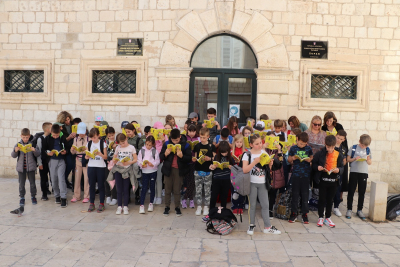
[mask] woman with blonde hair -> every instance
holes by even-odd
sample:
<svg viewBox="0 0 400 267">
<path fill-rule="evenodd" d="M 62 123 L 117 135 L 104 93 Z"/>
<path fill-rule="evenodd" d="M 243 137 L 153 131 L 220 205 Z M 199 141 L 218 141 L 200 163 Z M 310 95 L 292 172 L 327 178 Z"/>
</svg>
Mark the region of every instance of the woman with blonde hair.
<svg viewBox="0 0 400 267">
<path fill-rule="evenodd" d="M 309 138 L 308 145 L 311 146 L 313 153 L 314 154 L 324 147 L 325 146 L 325 142 L 326 132 L 321 129 L 322 124 L 322 120 L 320 116 L 316 115 L 312 118 L 309 129 L 305 131 L 308 134 Z"/>
</svg>

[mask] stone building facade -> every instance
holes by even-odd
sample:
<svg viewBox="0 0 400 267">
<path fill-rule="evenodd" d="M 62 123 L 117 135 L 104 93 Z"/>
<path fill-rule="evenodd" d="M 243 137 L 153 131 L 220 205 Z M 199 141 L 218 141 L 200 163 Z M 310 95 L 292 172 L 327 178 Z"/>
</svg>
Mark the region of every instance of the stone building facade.
<svg viewBox="0 0 400 267">
<path fill-rule="evenodd" d="M 19 139 L 21 128 L 28 127 L 34 132 L 40 131 L 43 121 L 55 121 L 57 113 L 64 109 L 90 125 L 94 120 L 95 115 L 103 115 L 108 122 L 118 128 L 122 120 L 137 120 L 143 125 L 149 125 L 159 120 L 164 121 L 165 115 L 172 114 L 182 126 L 189 111 L 189 83 L 192 69 L 190 63 L 192 54 L 200 43 L 211 36 L 223 33 L 238 37 L 250 46 L 257 60 L 258 66 L 254 71 L 257 77 L 257 116 L 265 112 L 272 119 L 286 119 L 293 114 L 308 124 L 314 115 L 323 116 L 326 111 L 333 110 L 348 133 L 349 144 L 357 143 L 360 134 L 367 133 L 372 137 L 373 164 L 370 168 L 370 179 L 388 182 L 390 191 L 400 191 L 400 165 L 397 161 L 400 157 L 399 123 L 400 2 L 396 0 L 309 0 L 305 1 L 287 0 L 97 0 L 74 1 L 40 0 L 34 1 L 0 0 L 0 176 L 15 175 L 15 160 L 10 157 L 11 148 Z M 331 75 L 354 75 L 358 77 L 357 98 L 353 100 L 333 99 L 316 99 L 310 97 L 310 76 L 316 73 Z M 93 94 L 91 88 L 92 73 L 94 69 L 136 70 L 136 93 L 128 96 L 119 94 Z M 4 88 L 4 70 L 44 70 L 44 93 L 6 92 Z M 328 41 L 329 46 L 328 59 L 301 59 L 301 40 Z M 128 57 L 116 55 L 117 38 L 144 38 L 143 56 Z"/>
</svg>

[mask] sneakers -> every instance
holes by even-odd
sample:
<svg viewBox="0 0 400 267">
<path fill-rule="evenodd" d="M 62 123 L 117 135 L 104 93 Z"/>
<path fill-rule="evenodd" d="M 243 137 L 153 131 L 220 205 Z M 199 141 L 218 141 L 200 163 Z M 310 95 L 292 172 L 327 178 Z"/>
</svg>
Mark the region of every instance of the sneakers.
<svg viewBox="0 0 400 267">
<path fill-rule="evenodd" d="M 295 223 L 296 221 L 297 215 L 293 212 L 292 212 L 289 219 L 289 223 Z"/>
<path fill-rule="evenodd" d="M 88 198 L 84 198 L 82 201 L 82 203 L 89 203 L 89 199 Z"/>
<path fill-rule="evenodd" d="M 186 209 L 187 207 L 187 205 L 186 200 L 182 200 L 181 203 L 182 209 Z"/>
<path fill-rule="evenodd" d="M 269 217 L 271 221 L 274 217 L 273 212 L 271 211 L 269 211 Z"/>
<path fill-rule="evenodd" d="M 156 202 L 155 200 L 154 204 L 159 205 L 162 203 L 162 198 L 156 198 Z"/>
<path fill-rule="evenodd" d="M 125 215 L 129 215 L 129 210 L 127 206 L 124 206 L 123 210 L 123 214 Z"/>
<path fill-rule="evenodd" d="M 163 189 L 162 192 L 162 196 L 165 196 L 165 189 Z"/>
<path fill-rule="evenodd" d="M 61 201 L 61 208 L 66 208 L 67 206 L 67 199 L 62 198 Z"/>
<path fill-rule="evenodd" d="M 117 199 L 112 199 L 109 204 L 111 206 L 113 206 L 117 204 Z"/>
<path fill-rule="evenodd" d="M 141 205 L 139 209 L 139 214 L 145 214 L 145 212 L 144 205 Z"/>
<path fill-rule="evenodd" d="M 194 200 L 190 200 L 190 206 L 189 207 L 193 209 L 195 208 Z"/>
<path fill-rule="evenodd" d="M 360 210 L 357 211 L 357 215 L 361 220 L 365 221 L 363 220 L 366 220 L 366 218 L 362 211 Z"/>
<path fill-rule="evenodd" d="M 46 201 L 48 201 L 48 197 L 44 195 L 41 197 L 41 200 Z"/>
<path fill-rule="evenodd" d="M 317 225 L 318 227 L 322 227 L 324 222 L 323 218 L 319 218 L 318 223 L 317 221 Z"/>
<path fill-rule="evenodd" d="M 335 225 L 330 218 L 327 218 L 323 221 L 325 222 L 323 223 L 329 227 L 334 228 L 335 226 Z"/>
<path fill-rule="evenodd" d="M 306 215 L 305 213 L 302 217 L 303 224 L 309 224 L 309 221 L 307 213 Z"/>
<path fill-rule="evenodd" d="M 248 210 L 249 209 L 249 205 L 247 204 L 245 204 L 245 209 Z"/>
<path fill-rule="evenodd" d="M 20 200 L 20 206 L 24 206 L 25 204 L 25 200 L 26 199 L 22 198 Z"/>
<path fill-rule="evenodd" d="M 33 205 L 36 205 L 37 204 L 37 200 L 36 197 L 32 197 L 31 200 Z"/>
<path fill-rule="evenodd" d="M 116 215 L 121 215 L 122 209 L 121 205 L 120 207 L 119 205 L 116 212 Z"/>
<path fill-rule="evenodd" d="M 165 207 L 165 209 L 163 215 L 165 216 L 169 216 L 170 207 L 169 209 L 169 207 Z"/>
<path fill-rule="evenodd" d="M 198 206 L 196 211 L 195 214 L 196 216 L 200 216 L 201 214 L 202 209 L 201 206 Z"/>
<path fill-rule="evenodd" d="M 352 215 L 352 210 L 348 210 L 346 213 L 346 217 L 347 219 L 351 219 Z"/>
<path fill-rule="evenodd" d="M 111 202 L 111 197 L 107 197 L 106 200 L 106 204 L 110 204 Z"/>
<path fill-rule="evenodd" d="M 203 211 L 203 215 L 205 216 L 209 214 L 209 207 L 208 206 L 204 206 Z"/>
<path fill-rule="evenodd" d="M 202 221 L 205 223 L 207 223 L 209 219 L 209 216 L 208 215 L 204 217 L 203 216 Z"/>
<path fill-rule="evenodd" d="M 151 212 L 152 212 L 154 208 L 152 203 L 149 203 L 148 210 L 146 211 Z"/>
<path fill-rule="evenodd" d="M 97 211 L 99 213 L 103 212 L 105 209 L 105 208 L 104 204 L 99 204 Z"/>
<path fill-rule="evenodd" d="M 92 203 L 90 203 L 88 210 L 88 212 L 93 212 L 95 209 L 95 205 Z"/>
<path fill-rule="evenodd" d="M 176 207 L 175 210 L 177 218 L 178 217 L 182 216 L 182 214 L 179 207 Z"/>
<path fill-rule="evenodd" d="M 342 215 L 340 211 L 339 212 L 339 208 L 335 208 L 334 207 L 333 212 L 337 217 L 341 217 Z"/>
<path fill-rule="evenodd" d="M 78 200 L 74 197 L 75 198 L 71 199 L 72 204 L 73 203 L 76 203 Z"/>
<path fill-rule="evenodd" d="M 56 197 L 55 203 L 57 204 L 61 204 L 61 198 L 60 197 Z"/>
<path fill-rule="evenodd" d="M 253 235 L 254 233 L 254 231 L 255 225 L 249 225 L 249 229 L 247 231 L 248 236 L 249 235 Z"/>
<path fill-rule="evenodd" d="M 277 234 L 277 235 L 281 234 L 281 230 L 280 232 L 279 230 L 274 227 L 276 226 L 271 226 L 270 228 L 266 228 L 262 231 L 266 234 Z"/>
</svg>

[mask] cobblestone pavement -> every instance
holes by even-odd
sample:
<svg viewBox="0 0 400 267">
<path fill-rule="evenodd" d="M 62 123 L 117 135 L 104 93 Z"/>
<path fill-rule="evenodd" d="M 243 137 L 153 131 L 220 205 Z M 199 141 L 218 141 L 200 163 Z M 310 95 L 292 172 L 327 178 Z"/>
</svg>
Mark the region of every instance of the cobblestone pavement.
<svg viewBox="0 0 400 267">
<path fill-rule="evenodd" d="M 144 215 L 138 213 L 138 206 L 130 204 L 130 215 L 115 215 L 116 206 L 107 206 L 104 213 L 86 213 L 87 204 L 69 202 L 67 209 L 61 209 L 59 205 L 55 204 L 53 195 L 48 202 L 38 201 L 38 205 L 32 206 L 28 194 L 23 217 L 14 216 L 8 212 L 18 207 L 18 181 L 14 179 L 0 179 L 2 195 L 0 203 L 0 265 L 9 266 L 170 266 L 178 267 L 211 266 L 219 267 L 234 266 L 400 266 L 400 221 L 383 223 L 363 222 L 354 216 L 350 221 L 343 217 L 339 218 L 333 215 L 332 219 L 336 224 L 336 228 L 330 229 L 325 226 L 321 228 L 316 227 L 317 217 L 315 212 L 309 213 L 310 224 L 306 226 L 299 222 L 292 224 L 276 219 L 272 220 L 273 225 L 282 231 L 282 235 L 269 235 L 261 233 L 262 221 L 259 208 L 257 212 L 257 226 L 253 237 L 247 236 L 248 216 L 243 216 L 243 223 L 238 223 L 238 228 L 230 235 L 223 237 L 212 235 L 206 232 L 200 216 L 195 216 L 193 209 L 182 210 L 184 216 L 177 218 L 173 211 L 169 217 L 162 216 L 163 205 L 155 207 L 155 211 Z M 343 214 L 346 208 L 341 204 L 340 208 Z M 363 212 L 368 213 L 367 206 Z M 368 206 L 368 197 L 365 202 Z"/>
</svg>

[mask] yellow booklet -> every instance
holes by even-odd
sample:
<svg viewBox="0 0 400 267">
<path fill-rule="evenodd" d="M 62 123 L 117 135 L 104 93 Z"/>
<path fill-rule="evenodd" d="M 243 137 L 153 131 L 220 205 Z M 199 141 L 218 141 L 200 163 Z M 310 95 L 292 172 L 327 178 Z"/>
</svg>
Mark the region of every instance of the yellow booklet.
<svg viewBox="0 0 400 267">
<path fill-rule="evenodd" d="M 333 174 L 333 172 L 336 168 L 333 169 L 329 171 L 328 170 L 324 168 L 324 169 L 328 174 L 329 176 L 332 172 Z"/>
<path fill-rule="evenodd" d="M 278 149 L 276 145 L 279 144 L 279 136 L 266 136 L 265 138 L 265 142 L 269 144 L 267 148 L 271 150 L 276 150 Z"/>
<path fill-rule="evenodd" d="M 75 152 L 80 152 L 78 153 L 85 151 L 86 150 L 86 146 L 76 147 L 78 146 L 73 145 L 72 147 L 77 151 Z"/>
<path fill-rule="evenodd" d="M 280 142 L 282 141 L 278 142 L 282 145 L 282 153 L 285 154 L 288 152 L 291 146 L 292 145 L 288 142 Z"/>
<path fill-rule="evenodd" d="M 272 129 L 272 120 L 261 120 L 263 123 L 264 121 L 265 127 L 266 130 L 271 129 Z"/>
<path fill-rule="evenodd" d="M 124 157 L 123 159 L 114 158 L 112 159 L 116 162 L 121 162 L 122 163 L 130 161 L 130 157 L 126 156 L 128 157 Z"/>
<path fill-rule="evenodd" d="M 31 152 L 32 144 L 29 144 L 25 145 L 25 146 L 19 143 L 18 142 L 18 147 L 19 147 L 21 152 L 26 153 Z"/>
<path fill-rule="evenodd" d="M 95 159 L 96 155 L 99 151 L 98 149 L 95 149 L 92 153 L 88 151 L 85 151 L 86 156 L 88 156 L 93 159 Z"/>
<path fill-rule="evenodd" d="M 115 144 L 115 141 L 111 141 L 113 142 L 110 142 L 108 148 L 111 149 L 112 149 L 114 144 Z"/>
<path fill-rule="evenodd" d="M 244 146 L 246 149 L 250 149 L 250 146 L 249 137 L 244 137 Z"/>
<path fill-rule="evenodd" d="M 77 133 L 77 129 L 78 125 L 72 125 L 71 128 L 72 133 Z"/>
<path fill-rule="evenodd" d="M 100 133 L 100 137 L 106 136 L 106 135 L 105 131 L 108 126 L 106 125 L 101 126 L 93 125 L 95 126 L 93 127 L 98 129 Z"/>
<path fill-rule="evenodd" d="M 288 143 L 290 143 L 292 145 L 296 145 L 297 142 L 296 137 L 295 135 L 288 135 Z"/>
<path fill-rule="evenodd" d="M 171 129 L 164 129 L 163 132 L 164 135 L 170 136 Z"/>
<path fill-rule="evenodd" d="M 150 133 L 151 131 L 151 133 L 155 139 L 156 140 L 163 140 L 164 136 L 163 135 L 164 129 L 157 129 L 151 128 Z"/>
<path fill-rule="evenodd" d="M 215 126 L 214 123 L 215 119 L 213 118 L 209 119 L 211 120 L 204 120 L 204 124 L 205 123 L 207 128 L 211 128 Z"/>
<path fill-rule="evenodd" d="M 56 155 L 54 156 L 59 156 L 60 153 L 64 151 L 64 149 L 63 149 L 59 151 L 58 151 L 54 149 L 50 151 L 46 151 L 47 153 L 52 152 Z"/>
<path fill-rule="evenodd" d="M 229 162 L 225 162 L 221 163 L 217 161 L 213 161 L 213 165 L 216 165 L 216 167 L 221 169 L 222 170 L 225 168 L 229 168 Z"/>
<path fill-rule="evenodd" d="M 254 130 L 254 134 L 255 134 L 259 135 L 261 139 L 264 139 L 266 137 L 267 133 L 267 132 L 262 131 Z"/>
<path fill-rule="evenodd" d="M 337 135 L 337 131 L 334 127 L 332 131 L 326 131 L 327 136 L 331 135 L 336 136 Z"/>
<path fill-rule="evenodd" d="M 148 164 L 150 162 L 148 160 L 144 160 L 142 163 L 142 166 L 144 166 Z"/>
<path fill-rule="evenodd" d="M 127 136 L 126 132 L 124 128 L 122 128 L 122 133 L 126 136 Z"/>
<path fill-rule="evenodd" d="M 187 133 L 184 129 L 181 133 L 181 135 L 187 135 Z"/>
<path fill-rule="evenodd" d="M 272 157 L 267 154 L 268 153 L 264 153 L 262 154 L 261 154 L 260 158 L 260 162 L 261 166 L 263 166 L 270 163 L 270 162 L 273 157 L 272 155 Z"/>
<path fill-rule="evenodd" d="M 302 162 L 308 159 L 310 159 L 306 154 L 304 157 L 297 155 L 295 155 L 296 158 L 300 160 L 300 162 Z"/>
<path fill-rule="evenodd" d="M 242 155 L 239 155 L 239 157 L 235 156 L 233 152 L 232 154 L 231 154 L 235 161 L 240 161 L 242 157 Z"/>
<path fill-rule="evenodd" d="M 133 124 L 133 125 L 135 129 L 136 130 L 140 128 L 140 124 Z"/>
<path fill-rule="evenodd" d="M 193 149 L 194 151 L 194 147 L 200 142 L 198 141 L 187 141 L 187 142 L 190 146 L 192 151 Z"/>
<path fill-rule="evenodd" d="M 176 145 L 172 144 L 168 144 L 167 147 L 167 149 L 170 149 L 172 153 L 176 154 L 178 150 L 181 150 L 181 145 L 179 144 L 174 144 Z"/>
<path fill-rule="evenodd" d="M 360 158 L 355 161 L 361 162 L 366 161 L 368 160 L 365 158 Z"/>
<path fill-rule="evenodd" d="M 200 162 L 198 163 L 202 165 L 205 161 L 205 155 L 200 156 L 197 160 L 197 162 Z"/>
<path fill-rule="evenodd" d="M 250 120 L 248 121 L 247 122 L 247 126 L 251 127 L 252 129 L 252 121 Z"/>
</svg>

